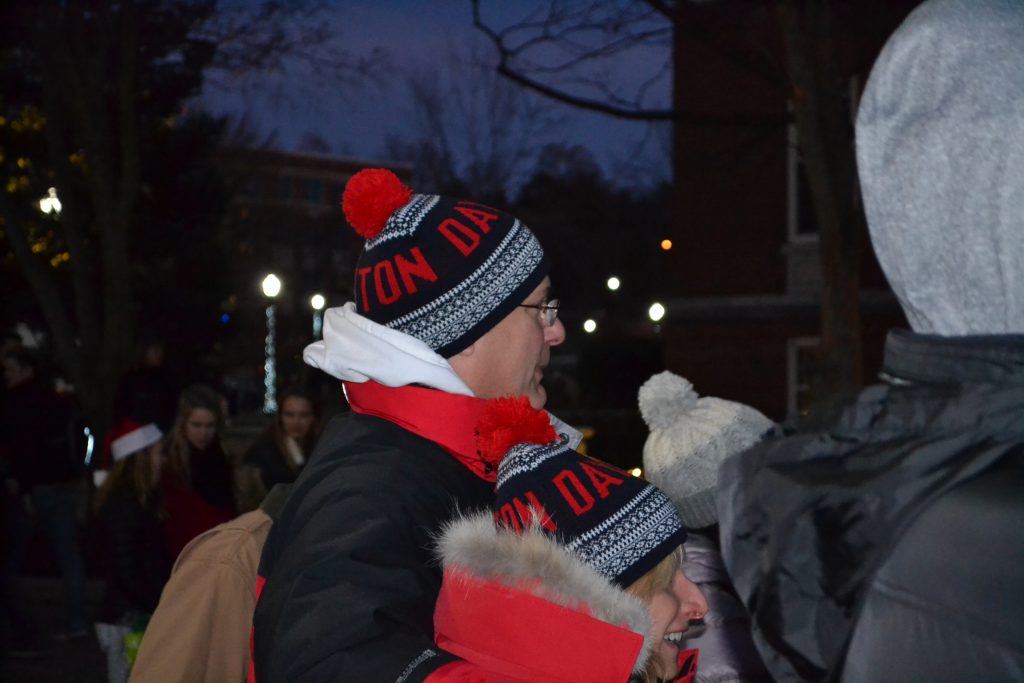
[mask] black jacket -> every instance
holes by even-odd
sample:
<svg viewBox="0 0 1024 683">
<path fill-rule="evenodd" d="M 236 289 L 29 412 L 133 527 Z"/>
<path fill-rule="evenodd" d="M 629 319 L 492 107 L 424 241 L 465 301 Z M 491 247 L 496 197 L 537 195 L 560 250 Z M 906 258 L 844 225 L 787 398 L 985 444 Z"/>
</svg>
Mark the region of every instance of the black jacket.
<svg viewBox="0 0 1024 683">
<path fill-rule="evenodd" d="M 80 467 L 76 460 L 72 430 L 74 426 L 71 405 L 43 381 L 34 377 L 8 390 L 0 414 L 0 444 L 11 460 L 10 477 L 17 480 L 21 491 L 26 494 L 34 486 L 70 481 L 79 475 Z"/>
<path fill-rule="evenodd" d="M 119 493 L 113 495 L 98 513 L 106 545 L 104 559 L 106 566 L 106 587 L 98 621 L 115 624 L 129 609 L 149 614 L 155 610 L 163 587 L 170 574 L 171 562 L 166 550 L 161 523 L 155 513 L 145 509 L 138 501 Z"/>
<path fill-rule="evenodd" d="M 441 524 L 452 517 L 454 510 L 472 511 L 491 505 L 494 485 L 481 479 L 437 445 L 380 418 L 351 413 L 332 420 L 295 485 L 266 542 L 259 573 L 266 581 L 255 612 L 255 669 L 258 681 L 420 681 L 452 657 L 436 649 L 433 640 L 433 613 L 442 573 L 431 551 Z"/>
<path fill-rule="evenodd" d="M 276 484 L 287 484 L 295 481 L 301 468 L 292 469 L 278 448 L 271 433 L 265 433 L 258 438 L 244 455 L 243 464 L 256 467 L 259 471 L 261 481 L 265 490 L 270 491 Z"/>
<path fill-rule="evenodd" d="M 884 372 L 891 383 L 868 388 L 823 432 L 772 440 L 726 461 L 720 474 L 719 503 L 724 558 L 736 588 L 753 616 L 755 641 L 772 675 L 779 681 L 987 681 L 1024 680 L 1024 428 L 1024 335 L 947 338 L 892 332 L 887 340 Z"/>
</svg>

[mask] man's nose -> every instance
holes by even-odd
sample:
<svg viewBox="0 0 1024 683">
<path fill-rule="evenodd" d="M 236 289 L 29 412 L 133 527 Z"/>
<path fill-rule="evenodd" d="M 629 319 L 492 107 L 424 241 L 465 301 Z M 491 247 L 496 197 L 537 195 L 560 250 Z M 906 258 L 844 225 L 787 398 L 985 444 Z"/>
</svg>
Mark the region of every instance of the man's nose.
<svg viewBox="0 0 1024 683">
<path fill-rule="evenodd" d="M 545 342 L 550 346 L 557 346 L 564 342 L 566 334 L 564 326 L 561 320 L 556 318 L 554 324 L 545 328 Z"/>
</svg>

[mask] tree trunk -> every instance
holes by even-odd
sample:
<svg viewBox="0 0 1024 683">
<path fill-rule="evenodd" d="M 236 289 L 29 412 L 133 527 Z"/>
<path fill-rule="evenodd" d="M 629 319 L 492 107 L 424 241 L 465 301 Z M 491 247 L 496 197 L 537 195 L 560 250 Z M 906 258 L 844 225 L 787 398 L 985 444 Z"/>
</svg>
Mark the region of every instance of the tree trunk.
<svg viewBox="0 0 1024 683">
<path fill-rule="evenodd" d="M 839 77 L 831 45 L 830 2 L 791 0 L 777 0 L 776 6 L 780 20 L 793 92 L 792 96 L 799 146 L 818 223 L 822 274 L 821 309 L 821 338 L 811 390 L 815 412 L 827 411 L 862 384 L 862 326 L 859 302 L 860 268 L 864 237 L 863 211 L 855 200 L 856 170 L 848 107 L 840 94 L 846 85 Z"/>
</svg>

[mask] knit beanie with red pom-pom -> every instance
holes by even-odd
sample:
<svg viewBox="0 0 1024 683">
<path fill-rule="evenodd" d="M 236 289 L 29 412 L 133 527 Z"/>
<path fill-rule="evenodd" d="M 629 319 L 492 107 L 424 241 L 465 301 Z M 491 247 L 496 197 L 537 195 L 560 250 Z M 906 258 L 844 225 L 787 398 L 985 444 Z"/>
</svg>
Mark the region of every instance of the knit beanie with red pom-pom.
<svg viewBox="0 0 1024 683">
<path fill-rule="evenodd" d="M 526 397 L 491 399 L 485 403 L 478 431 L 478 447 L 484 459 L 499 460 L 495 493 L 494 516 L 497 527 L 519 533 L 534 525 L 557 540 L 570 552 L 615 584 L 628 587 L 678 548 L 686 540 L 686 530 L 671 500 L 657 487 L 601 461 L 581 455 L 560 441 L 547 422 L 546 413 L 531 408 Z"/>
<path fill-rule="evenodd" d="M 535 235 L 515 217 L 476 202 L 433 195 L 415 194 L 387 169 L 364 169 L 348 180 L 341 203 L 347 221 L 366 241 L 355 270 L 355 300 L 357 312 L 373 321 L 421 340 L 446 359 L 467 348 L 503 319 L 535 289 L 549 272 L 549 263 Z"/>
</svg>

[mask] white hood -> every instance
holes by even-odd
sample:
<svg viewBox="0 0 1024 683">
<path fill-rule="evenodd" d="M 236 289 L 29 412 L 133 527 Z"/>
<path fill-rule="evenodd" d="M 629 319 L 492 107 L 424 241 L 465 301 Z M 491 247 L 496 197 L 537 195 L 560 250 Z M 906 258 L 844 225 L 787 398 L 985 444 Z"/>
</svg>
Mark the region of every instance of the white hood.
<svg viewBox="0 0 1024 683">
<path fill-rule="evenodd" d="M 419 339 L 376 323 L 356 312 L 354 303 L 348 302 L 344 306 L 327 309 L 324 316 L 323 339 L 307 346 L 303 355 L 304 362 L 340 380 L 359 383 L 371 380 L 390 387 L 419 384 L 454 394 L 473 396 L 472 391 L 455 372 L 447 361 Z"/>
<path fill-rule="evenodd" d="M 1024 333 L 1024 4 L 1018 0 L 931 0 L 914 11 L 891 38 L 877 60 L 862 98 L 856 125 L 858 166 L 871 240 L 880 263 L 915 332 L 949 335 Z"/>
</svg>

